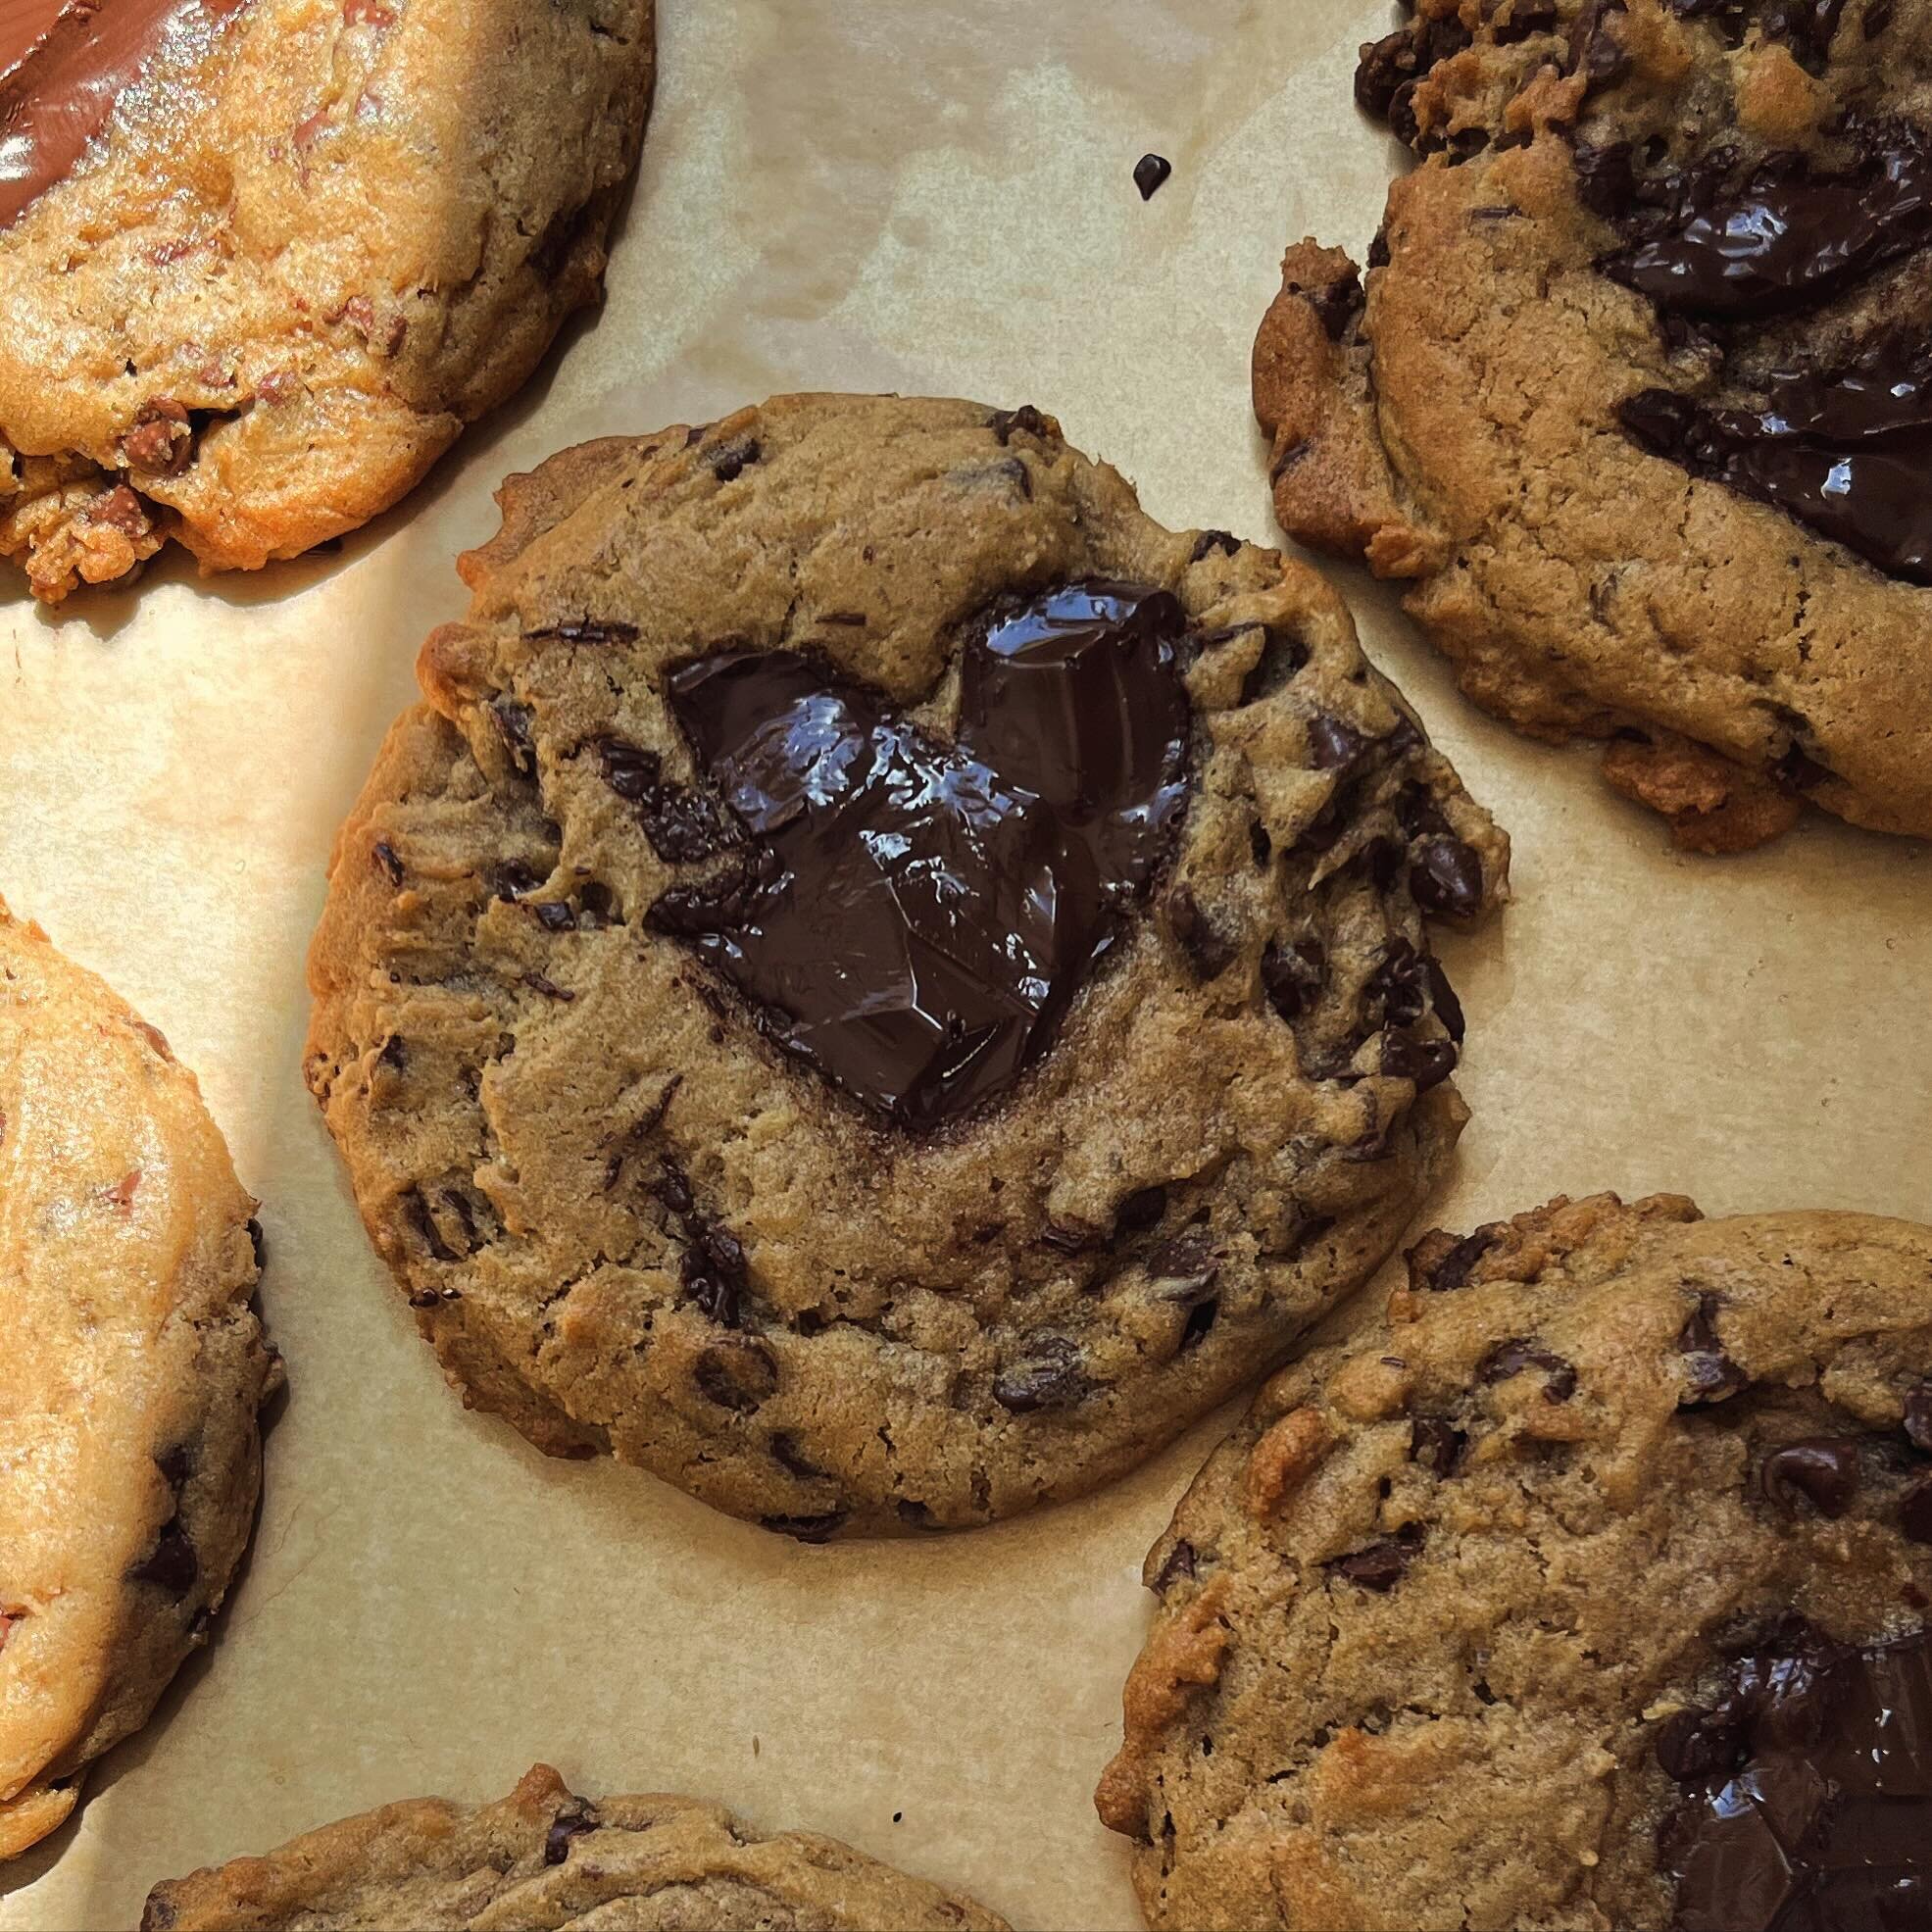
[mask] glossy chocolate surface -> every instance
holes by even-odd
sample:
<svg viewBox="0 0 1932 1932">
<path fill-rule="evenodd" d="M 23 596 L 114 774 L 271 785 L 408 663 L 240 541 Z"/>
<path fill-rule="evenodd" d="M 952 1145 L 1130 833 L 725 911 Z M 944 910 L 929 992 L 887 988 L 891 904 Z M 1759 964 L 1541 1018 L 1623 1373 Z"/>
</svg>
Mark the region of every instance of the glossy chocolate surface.
<svg viewBox="0 0 1932 1932">
<path fill-rule="evenodd" d="M 1668 311 L 1717 321 L 1751 321 L 1812 305 L 1886 261 L 1932 237 L 1932 151 L 1914 129 L 1876 149 L 1844 173 L 1818 172 L 1797 155 L 1773 156 L 1739 183 L 1717 163 L 1685 172 L 1650 188 L 1660 204 L 1625 215 L 1625 223 L 1653 230 L 1604 260 L 1604 271 Z"/>
<path fill-rule="evenodd" d="M 1762 410 L 1715 409 L 1663 389 L 1642 391 L 1621 406 L 1623 424 L 1647 447 L 1753 497 L 1777 505 L 1823 535 L 1846 545 L 1893 576 L 1932 584 L 1932 364 L 1893 345 L 1855 370 L 1827 378 L 1806 372 L 1777 372 L 1767 382 Z"/>
<path fill-rule="evenodd" d="M 243 9 L 249 0 L 0 0 L 0 227 L 10 226 L 34 200 L 68 176 L 105 125 L 119 98 L 141 78 L 150 62 L 165 48 L 214 30 Z"/>
<path fill-rule="evenodd" d="M 1932 1925 L 1932 1632 L 1863 1648 L 1836 1645 L 1795 1620 L 1757 1650 L 1733 1660 L 1723 1691 L 1711 1709 L 1684 1711 L 1661 1726 L 1656 1750 L 1660 1765 L 1682 1788 L 1682 1808 L 1665 1826 L 1661 1854 L 1678 1886 L 1673 1923 L 1682 1932 L 1919 1932 Z"/>
<path fill-rule="evenodd" d="M 881 696 L 793 653 L 721 651 L 682 667 L 669 679 L 669 704 L 704 771 L 750 834 L 750 858 L 724 880 L 669 890 L 652 910 L 653 923 L 683 938 L 743 992 L 766 1035 L 897 1126 L 930 1128 L 1002 1092 L 1045 1048 L 1091 968 L 1119 939 L 1126 911 L 1163 864 L 1184 810 L 1190 715 L 1177 649 L 1185 618 L 1168 592 L 1091 581 L 1044 595 L 969 638 L 962 655 L 958 735 L 947 745 L 897 715 Z"/>
</svg>

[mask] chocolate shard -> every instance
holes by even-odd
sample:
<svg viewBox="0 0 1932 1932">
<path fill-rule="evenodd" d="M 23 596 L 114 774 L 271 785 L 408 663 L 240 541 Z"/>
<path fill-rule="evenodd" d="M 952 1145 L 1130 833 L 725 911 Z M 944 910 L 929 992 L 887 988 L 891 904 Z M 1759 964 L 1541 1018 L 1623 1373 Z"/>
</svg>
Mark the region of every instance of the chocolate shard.
<svg viewBox="0 0 1932 1932">
<path fill-rule="evenodd" d="M 1185 625 L 1179 603 L 1166 591 L 1095 580 L 1047 593 L 1016 610 L 996 612 L 963 651 L 960 723 L 949 746 L 908 723 L 876 694 L 790 652 L 718 651 L 674 669 L 668 682 L 671 708 L 699 763 L 754 848 L 741 867 L 721 878 L 667 891 L 649 915 L 740 990 L 765 1035 L 892 1126 L 927 1130 L 1002 1094 L 1048 1048 L 1081 984 L 1120 938 L 1126 914 L 1167 856 L 1185 805 L 1191 718 L 1177 650 Z M 662 775 L 641 769 L 624 781 L 648 793 Z"/>
</svg>

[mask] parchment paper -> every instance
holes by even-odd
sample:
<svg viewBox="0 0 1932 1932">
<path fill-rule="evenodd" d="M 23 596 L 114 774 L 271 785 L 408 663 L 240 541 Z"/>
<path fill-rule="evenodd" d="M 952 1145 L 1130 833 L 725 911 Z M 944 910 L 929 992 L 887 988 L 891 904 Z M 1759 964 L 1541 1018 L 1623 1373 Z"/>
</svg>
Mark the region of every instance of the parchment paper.
<svg viewBox="0 0 1932 1932">
<path fill-rule="evenodd" d="M 1124 1846 L 1097 1825 L 1089 1794 L 1117 1738 L 1119 1688 L 1147 1620 L 1138 1562 L 1226 1415 L 1103 1495 L 995 1530 L 895 1546 L 806 1549 L 726 1520 L 636 1471 L 545 1461 L 505 1426 L 462 1412 L 367 1243 L 300 1072 L 303 952 L 322 898 L 325 851 L 390 718 L 411 696 L 419 641 L 465 601 L 449 560 L 494 530 L 494 483 L 574 439 L 699 420 L 784 388 L 900 389 L 1051 408 L 1075 443 L 1121 466 L 1156 518 L 1274 540 L 1247 384 L 1248 351 L 1289 237 L 1366 244 L 1396 151 L 1349 106 L 1356 43 L 1389 25 L 1388 0 L 662 0 L 662 83 L 639 186 L 615 249 L 608 305 L 519 402 L 471 435 L 418 497 L 335 556 L 203 586 L 177 567 L 134 594 L 75 599 L 56 620 L 0 592 L 0 891 L 136 1004 L 197 1071 L 268 1228 L 267 1319 L 291 1367 L 254 1556 L 209 1653 L 187 1669 L 147 1729 L 99 1767 L 76 1822 L 0 1876 L 0 1928 L 131 1926 L 148 1884 L 399 1796 L 497 1797 L 538 1757 L 587 1790 L 673 1789 L 718 1797 L 763 1823 L 817 1828 L 983 1898 L 1024 1927 L 1134 1926 Z M 1457 1171 L 1424 1221 L 1466 1227 L 1566 1191 L 1682 1189 L 1712 1212 L 1812 1205 L 1932 1216 L 1932 850 L 1813 820 L 1766 852 L 1716 863 L 1674 854 L 1659 821 L 1611 798 L 1586 755 L 1533 747 L 1472 710 L 1381 589 L 1344 573 L 1369 645 L 1516 839 L 1517 903 L 1491 931 L 1446 950 L 1472 1027 L 1461 1085 L 1475 1112 Z M 1143 206 L 1129 171 L 1149 148 L 1173 160 L 1173 179 Z"/>
</svg>

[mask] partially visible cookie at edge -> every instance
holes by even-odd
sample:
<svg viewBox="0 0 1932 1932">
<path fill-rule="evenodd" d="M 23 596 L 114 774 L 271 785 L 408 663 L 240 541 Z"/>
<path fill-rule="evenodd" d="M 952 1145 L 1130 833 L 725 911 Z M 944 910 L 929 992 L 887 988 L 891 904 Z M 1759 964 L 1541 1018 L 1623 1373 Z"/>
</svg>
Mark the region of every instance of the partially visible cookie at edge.
<svg viewBox="0 0 1932 1932">
<path fill-rule="evenodd" d="M 0 1860 L 17 1855 L 60 1826 L 77 1802 L 88 1764 L 143 1723 L 181 1661 L 205 1640 L 250 1535 L 260 1485 L 259 1411 L 282 1376 L 249 1302 L 259 1273 L 254 1209 L 195 1085 L 158 1031 L 0 903 L 0 1292 L 9 1341 L 0 1356 Z"/>
<path fill-rule="evenodd" d="M 1135 1841 L 1132 1875 L 1150 1926 L 1550 1928 L 1768 1932 L 1774 1925 L 1921 1923 L 1932 1880 L 1932 1228 L 1858 1214 L 1797 1212 L 1703 1221 L 1686 1199 L 1599 1196 L 1419 1241 L 1383 1324 L 1283 1369 L 1205 1465 L 1146 1561 L 1156 1620 L 1125 1689 L 1125 1742 L 1098 1789 L 1103 1821 Z"/>
<path fill-rule="evenodd" d="M 475 1808 L 431 1799 L 400 1803 L 322 1828 L 270 1853 L 156 1885 L 147 1902 L 141 1932 L 369 1932 L 405 1922 L 425 1932 L 523 1932 L 523 1928 L 620 1925 L 643 1932 L 754 1932 L 778 1925 L 802 1932 L 870 1932 L 888 1926 L 911 1932 L 1008 1932 L 1006 1921 L 976 1902 L 905 1874 L 832 1839 L 801 1833 L 763 1834 L 715 1804 L 665 1795 L 586 1798 L 572 1794 L 553 1768 L 537 1764 L 503 1801 Z"/>
<path fill-rule="evenodd" d="M 886 398 L 784 397 L 710 425 L 584 446 L 505 486 L 503 534 L 465 562 L 472 611 L 429 639 L 420 669 L 428 702 L 398 720 L 335 847 L 328 903 L 312 950 L 309 1074 L 372 1232 L 454 1385 L 554 1454 L 617 1454 L 731 1512 L 810 1540 L 983 1523 L 1117 1475 L 1271 1362 L 1388 1253 L 1451 1149 L 1464 1114 L 1450 1085 L 1463 1016 L 1427 944 L 1424 915 L 1470 921 L 1505 893 L 1508 845 L 1358 646 L 1345 606 L 1312 570 L 1216 532 L 1167 532 L 1038 410 Z M 977 830 L 944 799 L 997 801 Z"/>
<path fill-rule="evenodd" d="M 1476 701 L 1536 737 L 1605 739 L 1604 773 L 1618 790 L 1661 812 L 1688 848 L 1736 851 L 1788 830 L 1808 800 L 1863 826 L 1932 837 L 1932 719 L 1924 672 L 1932 652 L 1932 520 L 1926 518 L 1932 370 L 1932 13 L 1889 0 L 1720 5 L 1523 0 L 1483 7 L 1426 1 L 1406 28 L 1364 51 L 1357 93 L 1426 157 L 1395 185 L 1363 277 L 1341 252 L 1296 244 L 1255 348 L 1254 402 L 1269 436 L 1275 508 L 1289 533 L 1411 584 L 1406 602 Z"/>
<path fill-rule="evenodd" d="M 205 571 L 255 569 L 350 531 L 403 496 L 470 422 L 521 386 L 568 317 L 600 292 L 608 232 L 641 143 L 655 69 L 654 0 L 119 0 L 107 9 L 43 0 L 9 12 L 0 44 L 10 154 L 0 184 L 0 291 L 10 322 L 0 346 L 0 555 L 17 559 L 42 600 L 125 577 L 172 541 L 191 550 Z"/>
</svg>

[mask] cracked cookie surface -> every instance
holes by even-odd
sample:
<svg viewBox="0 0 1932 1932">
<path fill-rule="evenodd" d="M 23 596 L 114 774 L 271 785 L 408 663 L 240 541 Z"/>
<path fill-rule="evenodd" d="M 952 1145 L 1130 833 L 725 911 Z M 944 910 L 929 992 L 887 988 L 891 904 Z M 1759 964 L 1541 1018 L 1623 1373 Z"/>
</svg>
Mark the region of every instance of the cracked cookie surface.
<svg viewBox="0 0 1932 1932">
<path fill-rule="evenodd" d="M 1923 1854 L 1932 1804 L 1932 1228 L 1823 1212 L 1701 1220 L 1688 1200 L 1599 1195 L 1416 1244 L 1384 1324 L 1282 1370 L 1203 1468 L 1145 1565 L 1161 1608 L 1125 1692 L 1125 1742 L 1098 1791 L 1103 1820 L 1136 1840 L 1134 1881 L 1151 1925 L 1311 1928 L 1726 1927 L 1886 1922 L 1870 1883 L 1915 1912 L 1932 1893 Z M 1861 1671 L 1902 1679 L 1859 1762 L 1830 1753 L 1871 1713 L 1840 1689 L 1835 1715 L 1767 1738 L 1760 1720 L 1806 1671 L 1858 1692 Z M 1780 1815 L 1772 1760 L 1796 1736 L 1813 1759 L 1797 1828 Z M 1719 1840 L 1756 1809 L 1770 1817 L 1787 1850 Z M 1736 1856 L 1713 1906 L 1707 1880 L 1713 1847 Z"/>
<path fill-rule="evenodd" d="M 472 612 L 430 637 L 419 669 L 428 702 L 398 719 L 339 841 L 311 965 L 310 1081 L 347 1162 L 365 1220 L 453 1383 L 553 1454 L 617 1454 L 735 1513 L 805 1538 L 986 1522 L 1118 1474 L 1271 1362 L 1390 1250 L 1461 1127 L 1452 1068 L 1463 1017 L 1426 944 L 1422 911 L 1470 919 L 1504 893 L 1508 845 L 1360 651 L 1344 605 L 1312 570 L 1218 533 L 1169 533 L 1142 515 L 1122 478 L 1068 449 L 1049 417 L 953 402 L 796 396 L 705 426 L 579 447 L 505 486 L 500 537 L 464 561 Z M 1039 675 L 1030 647 L 993 664 L 1061 592 L 1105 599 L 1109 583 L 1155 632 L 1074 629 L 1067 717 L 1135 822 L 1161 823 L 1158 862 L 1145 867 L 1074 798 L 1027 795 L 1013 774 L 1045 754 L 1020 721 L 1063 714 L 1000 697 L 1008 671 Z M 1025 1043 L 995 1081 L 952 1083 L 914 1122 L 843 1068 L 907 1032 L 906 973 L 869 984 L 902 944 L 919 997 L 959 975 L 1003 1041 L 1021 1007 Z M 719 760 L 707 718 L 679 708 L 716 673 L 754 692 L 771 671 L 829 746 L 803 800 L 773 808 L 768 730 Z M 1134 662 L 1183 710 L 1184 809 L 1170 813 L 1166 749 L 1107 746 L 1142 710 L 1091 692 Z M 1010 833 L 1052 887 L 987 922 L 972 880 Z M 876 817 L 906 797 L 999 801 L 984 852 L 943 812 L 907 823 Z M 1042 903 L 1057 909 L 1034 965 L 1003 986 L 998 962 L 1033 939 Z M 788 975 L 776 915 L 817 934 Z M 829 1014 L 823 982 L 843 973 L 863 994 Z M 1090 852 L 1122 868 L 1096 899 Z"/>
<path fill-rule="evenodd" d="M 405 1923 L 427 1932 L 464 1932 L 464 1928 L 624 1928 L 626 1932 L 862 1932 L 886 1925 L 912 1932 L 1006 1932 L 1006 1922 L 983 1907 L 894 1869 L 834 1840 L 801 1833 L 766 1834 L 749 1827 L 718 1805 L 664 1795 L 587 1799 L 571 1794 L 554 1769 L 539 1764 L 501 1802 L 476 1808 L 430 1800 L 400 1803 L 320 1829 L 259 1858 L 245 1858 L 154 1887 L 142 1920 L 142 1932 L 369 1932 Z"/>
<path fill-rule="evenodd" d="M 42 600 L 124 576 L 173 540 L 209 570 L 260 568 L 355 528 L 404 495 L 470 422 L 522 384 L 567 317 L 600 291 L 607 230 L 641 142 L 654 72 L 653 0 L 271 0 L 204 8 L 117 0 L 105 21 L 164 15 L 152 57 L 133 66 L 95 143 L 20 208 L 12 151 L 1 196 L 0 284 L 10 324 L 0 348 L 0 554 L 19 559 Z M 6 79 L 10 111 L 63 56 L 61 26 Z"/>
<path fill-rule="evenodd" d="M 1683 845 L 1727 852 L 1779 835 L 1809 801 L 1863 826 L 1932 837 L 1932 712 L 1925 700 L 1932 608 L 1923 510 L 1932 473 L 1932 274 L 1928 274 L 1932 9 L 1890 1 L 1425 0 L 1406 28 L 1364 51 L 1357 94 L 1427 158 L 1396 184 L 1364 278 L 1340 251 L 1296 244 L 1255 348 L 1254 400 L 1271 440 L 1275 508 L 1289 533 L 1412 584 L 1405 601 L 1476 701 L 1534 736 L 1606 738 L 1605 774 L 1616 788 L 1663 813 Z"/>
<path fill-rule="evenodd" d="M 160 1033 L 0 904 L 0 1290 L 10 1338 L 0 1358 L 0 1859 L 15 1856 L 58 1827 L 76 1804 L 87 1764 L 143 1723 L 177 1666 L 205 1638 L 250 1535 L 260 1484 L 259 1409 L 282 1377 L 249 1303 L 258 1274 L 253 1210 L 189 1072 L 174 1061 Z"/>
</svg>

